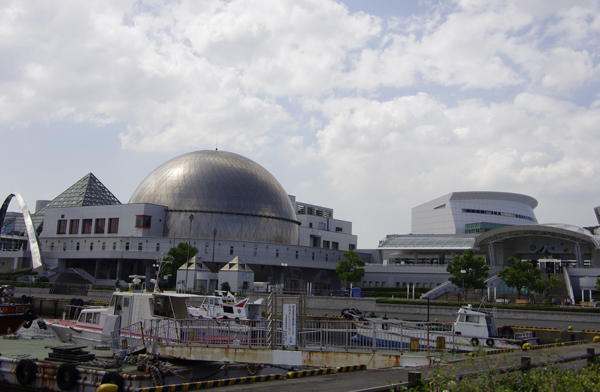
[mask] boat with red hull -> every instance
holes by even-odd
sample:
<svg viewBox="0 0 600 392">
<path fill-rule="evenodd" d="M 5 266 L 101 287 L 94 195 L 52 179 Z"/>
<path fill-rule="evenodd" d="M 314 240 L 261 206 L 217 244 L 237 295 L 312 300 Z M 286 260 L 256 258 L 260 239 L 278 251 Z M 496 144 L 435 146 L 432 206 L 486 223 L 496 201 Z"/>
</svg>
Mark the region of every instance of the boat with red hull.
<svg viewBox="0 0 600 392">
<path fill-rule="evenodd" d="M 22 327 L 28 328 L 37 317 L 31 304 L 23 303 L 16 303 L 13 295 L 15 290 L 9 286 L 0 286 L 0 335 L 4 335 L 15 332 Z"/>
</svg>

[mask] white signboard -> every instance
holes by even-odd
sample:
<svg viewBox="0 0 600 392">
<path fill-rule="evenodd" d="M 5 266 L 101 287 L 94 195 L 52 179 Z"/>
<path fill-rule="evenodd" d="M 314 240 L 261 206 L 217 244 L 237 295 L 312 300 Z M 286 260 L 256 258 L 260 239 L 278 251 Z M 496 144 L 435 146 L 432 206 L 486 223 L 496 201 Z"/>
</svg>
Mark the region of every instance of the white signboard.
<svg viewBox="0 0 600 392">
<path fill-rule="evenodd" d="M 283 346 L 297 346 L 297 304 L 283 304 Z"/>
</svg>

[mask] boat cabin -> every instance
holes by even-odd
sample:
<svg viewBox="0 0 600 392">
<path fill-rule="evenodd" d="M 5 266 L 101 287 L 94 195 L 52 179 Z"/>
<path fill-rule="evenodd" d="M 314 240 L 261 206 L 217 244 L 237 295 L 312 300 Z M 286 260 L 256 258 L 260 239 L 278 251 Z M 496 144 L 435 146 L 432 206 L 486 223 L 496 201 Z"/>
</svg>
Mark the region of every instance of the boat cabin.
<svg viewBox="0 0 600 392">
<path fill-rule="evenodd" d="M 92 328 L 97 328 L 101 329 L 104 324 L 106 307 L 88 307 L 81 310 L 77 319 L 77 326 L 86 326 Z"/>
<path fill-rule="evenodd" d="M 171 293 L 145 293 L 123 292 L 114 292 L 107 310 L 107 314 L 121 317 L 121 326 L 126 326 L 144 319 L 162 318 L 179 319 L 190 319 L 187 308 L 187 300 L 191 295 Z"/>
<path fill-rule="evenodd" d="M 475 311 L 470 303 L 468 306 L 459 309 L 454 325 L 454 333 L 456 334 L 476 337 L 481 338 L 495 337 L 498 336 L 497 326 L 494 316 L 486 311 L 476 310 Z"/>
</svg>

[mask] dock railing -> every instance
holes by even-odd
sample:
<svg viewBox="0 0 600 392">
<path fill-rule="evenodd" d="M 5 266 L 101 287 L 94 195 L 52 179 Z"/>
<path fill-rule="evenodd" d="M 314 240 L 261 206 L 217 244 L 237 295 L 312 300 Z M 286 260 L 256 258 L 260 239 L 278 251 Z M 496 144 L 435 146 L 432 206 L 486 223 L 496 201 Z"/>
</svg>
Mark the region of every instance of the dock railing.
<svg viewBox="0 0 600 392">
<path fill-rule="evenodd" d="M 300 320 L 298 324 L 298 331 L 295 348 L 302 349 L 314 349 L 349 352 L 380 351 L 401 353 L 405 352 L 455 350 L 460 349 L 454 335 L 451 331 L 437 323 L 416 323 L 395 321 L 383 322 L 367 320 L 363 321 L 335 320 Z M 112 332 L 113 351 L 124 349 L 131 351 L 138 349 L 169 345 L 191 345 L 212 347 L 216 346 L 269 349 L 285 349 L 282 320 L 272 320 L 274 327 L 271 331 L 267 320 L 253 321 L 238 320 L 192 319 L 177 320 L 169 319 L 153 319 L 141 321 Z M 274 330 L 273 341 L 269 341 L 268 337 Z"/>
</svg>

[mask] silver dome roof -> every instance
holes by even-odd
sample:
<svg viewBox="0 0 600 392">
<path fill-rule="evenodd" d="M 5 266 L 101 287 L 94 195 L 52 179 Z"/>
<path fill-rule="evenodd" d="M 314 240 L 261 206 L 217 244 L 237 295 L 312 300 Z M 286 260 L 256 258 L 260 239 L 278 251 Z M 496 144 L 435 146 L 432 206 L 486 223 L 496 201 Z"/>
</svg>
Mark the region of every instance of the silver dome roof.
<svg viewBox="0 0 600 392">
<path fill-rule="evenodd" d="M 134 192 L 129 203 L 144 203 L 168 206 L 164 236 L 173 237 L 213 238 L 214 229 L 217 229 L 217 238 L 233 240 L 298 244 L 298 224 L 293 205 L 287 194 L 279 182 L 265 169 L 253 161 L 234 153 L 212 150 L 191 152 L 177 157 L 161 165 L 146 177 Z M 189 214 L 194 214 L 191 234 Z"/>
</svg>

